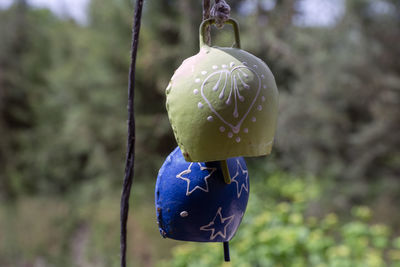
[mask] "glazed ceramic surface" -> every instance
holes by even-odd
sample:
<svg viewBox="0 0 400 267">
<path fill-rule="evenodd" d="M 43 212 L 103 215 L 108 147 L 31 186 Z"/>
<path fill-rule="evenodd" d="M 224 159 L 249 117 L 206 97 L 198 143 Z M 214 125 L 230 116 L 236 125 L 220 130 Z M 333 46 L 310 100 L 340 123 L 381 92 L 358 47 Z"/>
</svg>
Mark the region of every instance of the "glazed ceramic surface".
<svg viewBox="0 0 400 267">
<path fill-rule="evenodd" d="M 263 61 L 251 54 L 238 48 L 209 47 L 201 42 L 201 48 L 198 54 L 185 60 L 175 72 L 166 90 L 167 98 L 166 104 L 169 117 L 175 136 L 186 160 L 196 162 L 221 160 L 232 157 L 243 156 L 257 156 L 269 154 L 273 143 L 276 123 L 278 104 L 278 93 L 275 80 L 269 68 Z"/>
<path fill-rule="evenodd" d="M 229 241 L 234 235 L 243 217 L 247 204 L 249 193 L 249 178 L 247 168 L 243 158 L 232 158 L 227 160 L 232 182 L 229 184 L 225 184 L 219 162 L 186 162 L 178 146 L 167 158 L 159 172 L 156 185 L 155 197 L 157 217 L 161 236 L 179 240 L 203 242 L 222 242 Z"/>
</svg>

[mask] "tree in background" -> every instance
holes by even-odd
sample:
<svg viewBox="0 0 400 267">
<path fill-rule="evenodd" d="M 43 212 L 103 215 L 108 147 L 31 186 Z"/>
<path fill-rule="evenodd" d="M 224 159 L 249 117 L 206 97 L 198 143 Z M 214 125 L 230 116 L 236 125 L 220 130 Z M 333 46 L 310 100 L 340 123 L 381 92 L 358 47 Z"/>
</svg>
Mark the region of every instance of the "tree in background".
<svg viewBox="0 0 400 267">
<path fill-rule="evenodd" d="M 266 165 L 264 159 L 249 159 L 253 178 L 267 181 L 257 185 L 259 196 L 270 195 L 274 198 L 255 202 L 254 208 L 270 202 L 266 212 L 283 219 L 277 225 L 286 233 L 296 228 L 298 250 L 306 249 L 301 238 L 304 231 L 317 232 L 323 223 L 310 225 L 305 222 L 310 214 L 323 216 L 330 210 L 337 208 L 340 222 L 334 228 L 335 236 L 350 237 L 349 246 L 357 248 L 362 244 L 362 253 L 378 246 L 379 254 L 389 247 L 388 234 L 382 230 L 373 237 L 369 234 L 374 228 L 363 222 L 350 229 L 350 236 L 341 220 L 352 205 L 372 202 L 376 221 L 396 223 L 400 181 L 399 131 L 400 39 L 400 5 L 396 0 L 345 0 L 344 12 L 335 23 L 323 27 L 316 25 L 308 26 L 297 24 L 302 0 L 264 1 L 231 0 L 232 16 L 240 21 L 242 47 L 266 61 L 275 75 L 280 91 L 280 111 L 276 146 Z M 126 133 L 126 91 L 132 13 L 130 0 L 109 1 L 91 0 L 88 25 L 81 25 L 71 20 L 59 18 L 46 9 L 33 9 L 21 0 L 8 9 L 0 12 L 0 197 L 16 203 L 28 195 L 33 199 L 44 197 L 43 202 L 26 208 L 21 220 L 4 213 L 0 206 L 0 229 L 7 218 L 11 229 L 25 229 L 37 221 L 37 234 L 24 254 L 25 236 L 14 230 L 4 231 L 12 234 L 4 245 L 0 244 L 0 265 L 4 266 L 23 255 L 47 257 L 62 265 L 56 255 L 71 252 L 70 239 L 90 229 L 94 254 L 111 267 L 119 244 L 111 242 L 114 225 L 109 212 L 118 210 L 106 196 L 112 199 L 113 192 L 119 193 L 123 173 Z M 163 160 L 176 146 L 164 107 L 164 90 L 173 72 L 183 60 L 198 52 L 198 28 L 201 18 L 201 1 L 169 1 L 146 1 L 137 68 L 136 115 L 137 125 L 136 200 L 147 199 L 138 219 L 149 209 L 151 195 L 144 185 L 153 183 Z M 211 38 L 214 45 L 232 45 L 231 27 L 226 27 Z M 339 241 L 328 246 L 323 241 L 316 250 L 307 250 L 307 254 L 330 258 L 329 247 L 338 245 L 338 254 L 343 252 Z M 287 201 L 293 188 L 302 205 L 299 210 L 296 203 L 288 203 L 294 213 L 279 213 L 280 202 Z M 280 252 L 287 260 L 304 254 L 291 254 L 285 235 L 277 235 Z M 41 218 L 61 217 L 54 222 L 50 220 L 42 221 L 25 211 L 35 211 L 47 203 L 54 203 Z M 316 185 L 324 192 L 312 204 L 304 202 L 302 191 L 307 196 Z M 245 224 L 243 232 L 256 237 L 266 228 L 275 231 L 269 224 L 263 224 L 259 230 Z M 145 263 L 152 248 L 158 253 L 158 239 L 140 252 Z M 257 260 L 250 249 L 242 248 L 248 260 Z M 54 243 L 53 236 L 62 241 L 48 253 L 48 247 Z M 330 227 L 320 237 L 331 239 L 333 235 Z M 140 245 L 147 237 L 143 232 L 137 231 Z M 318 178 L 310 180 L 299 178 L 310 174 Z M 280 194 L 272 192 L 276 181 Z M 54 195 L 62 199 L 61 210 Z M 45 245 L 36 249 L 36 239 Z M 4 253 L 5 248 L 12 251 L 12 257 Z M 65 229 L 57 230 L 61 220 Z M 50 230 L 44 234 L 42 223 Z M 85 212 L 84 202 L 91 205 Z M 394 258 L 400 247 L 397 242 Z M 249 212 L 249 219 L 257 217 Z M 66 260 L 65 266 L 74 265 Z"/>
<path fill-rule="evenodd" d="M 297 173 L 311 173 L 319 176 L 332 178 L 340 184 L 337 188 L 342 197 L 335 200 L 340 206 L 360 201 L 376 193 L 371 185 L 377 185 L 395 198 L 399 185 L 399 136 L 395 134 L 399 126 L 399 63 L 395 60 L 400 53 L 397 44 L 399 33 L 399 4 L 395 1 L 346 1 L 345 12 L 336 23 L 326 27 L 300 26 L 294 22 L 301 13 L 300 1 L 287 1 L 267 5 L 262 1 L 231 1 L 232 15 L 240 20 L 243 47 L 266 60 L 274 72 L 281 92 L 278 136 L 274 162 L 282 168 Z M 60 20 L 44 10 L 32 10 L 22 1 L 2 12 L 0 33 L 5 37 L 0 50 L 2 71 L 1 80 L 1 159 L 2 192 L 13 196 L 19 191 L 63 191 L 88 179 L 103 177 L 117 183 L 121 176 L 125 129 L 125 105 L 131 16 L 130 1 L 104 1 L 94 0 L 90 3 L 88 25 L 83 26 L 68 20 Z M 138 178 L 154 177 L 163 158 L 175 146 L 164 108 L 164 88 L 173 71 L 184 58 L 196 53 L 200 2 L 192 1 L 164 1 L 160 3 L 147 2 L 138 67 L 137 119 L 138 125 Z M 225 29 L 213 37 L 213 44 L 230 43 L 229 29 Z"/>
<path fill-rule="evenodd" d="M 292 64 L 296 79 L 290 84 L 290 92 L 283 92 L 281 99 L 281 114 L 279 120 L 278 147 L 282 155 L 278 161 L 281 166 L 294 170 L 306 171 L 321 176 L 333 177 L 337 184 L 333 192 L 336 196 L 333 201 L 342 207 L 352 203 L 362 203 L 367 197 L 376 196 L 392 199 L 398 199 L 400 166 L 399 161 L 400 136 L 394 133 L 399 132 L 400 96 L 399 90 L 400 64 L 396 59 L 400 52 L 399 46 L 395 45 L 399 40 L 399 4 L 395 1 L 347 1 L 346 12 L 340 20 L 330 28 L 316 29 L 303 29 L 294 34 L 296 42 L 291 49 L 297 60 Z"/>
</svg>

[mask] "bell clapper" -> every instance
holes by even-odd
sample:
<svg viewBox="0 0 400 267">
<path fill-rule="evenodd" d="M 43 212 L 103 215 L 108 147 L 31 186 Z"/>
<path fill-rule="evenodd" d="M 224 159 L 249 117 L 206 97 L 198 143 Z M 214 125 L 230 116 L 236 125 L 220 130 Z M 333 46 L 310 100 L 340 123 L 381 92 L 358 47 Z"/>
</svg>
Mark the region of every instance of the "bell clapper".
<svg viewBox="0 0 400 267">
<path fill-rule="evenodd" d="M 231 183 L 231 179 L 228 166 L 226 160 L 222 160 L 221 162 L 220 160 L 220 163 L 224 179 L 224 180 L 226 184 L 230 184 Z"/>
<path fill-rule="evenodd" d="M 230 260 L 229 246 L 229 242 L 223 242 L 224 256 L 224 258 L 225 262 L 229 262 Z"/>
</svg>

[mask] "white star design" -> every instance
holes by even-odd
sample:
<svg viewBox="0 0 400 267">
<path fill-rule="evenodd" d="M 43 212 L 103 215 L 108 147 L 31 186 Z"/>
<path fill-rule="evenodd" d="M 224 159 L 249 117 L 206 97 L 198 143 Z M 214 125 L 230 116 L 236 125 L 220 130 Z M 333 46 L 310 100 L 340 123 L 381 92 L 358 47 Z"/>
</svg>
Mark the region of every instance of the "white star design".
<svg viewBox="0 0 400 267">
<path fill-rule="evenodd" d="M 197 189 L 207 192 L 209 191 L 208 183 L 207 179 L 211 177 L 211 176 L 216 170 L 216 168 L 212 168 L 206 167 L 201 165 L 201 163 L 193 163 L 192 161 L 187 169 L 176 175 L 176 179 L 177 178 L 181 179 L 187 182 L 187 185 L 186 196 L 188 196 Z M 191 179 L 183 176 L 192 172 L 192 170 L 191 169 L 193 164 L 198 164 L 199 167 L 201 171 L 203 171 L 205 170 L 209 171 L 207 176 L 203 177 L 205 184 L 205 188 L 198 185 L 197 185 L 192 189 L 190 191 L 190 187 Z"/>
<path fill-rule="evenodd" d="M 240 163 L 238 159 L 237 160 L 237 167 L 236 174 L 231 178 L 231 182 L 235 182 L 236 183 L 237 191 L 237 197 L 240 198 L 243 188 L 247 193 L 248 191 L 248 170 L 244 170 Z M 239 176 L 239 169 L 240 171 L 240 175 L 245 174 L 244 181 L 241 181 L 242 179 L 238 181 L 237 179 Z"/>
<path fill-rule="evenodd" d="M 222 209 L 223 208 L 219 207 L 215 216 L 212 221 L 208 224 L 200 227 L 200 230 L 205 231 L 211 231 L 210 240 L 214 240 L 219 234 L 222 238 L 226 238 L 226 230 L 227 226 L 231 223 L 235 215 L 232 215 L 228 217 L 223 218 L 221 213 Z M 223 226 L 223 230 L 224 231 L 220 230 L 215 233 L 216 229 L 217 228 L 221 228 L 219 227 Z"/>
</svg>

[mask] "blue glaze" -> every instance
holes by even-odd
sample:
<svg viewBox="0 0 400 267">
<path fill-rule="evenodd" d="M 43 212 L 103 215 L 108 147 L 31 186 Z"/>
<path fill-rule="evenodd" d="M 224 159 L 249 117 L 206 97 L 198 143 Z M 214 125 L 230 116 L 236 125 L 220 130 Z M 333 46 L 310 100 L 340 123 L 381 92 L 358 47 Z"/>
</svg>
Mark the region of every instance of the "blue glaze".
<svg viewBox="0 0 400 267">
<path fill-rule="evenodd" d="M 225 184 L 219 162 L 186 162 L 178 146 L 167 158 L 159 172 L 156 185 L 155 196 L 157 218 L 161 236 L 178 240 L 204 242 L 225 242 L 230 240 L 234 235 L 241 221 L 246 209 L 249 193 L 249 181 L 246 163 L 242 157 L 228 159 L 227 162 L 232 181 L 231 184 Z"/>
</svg>

